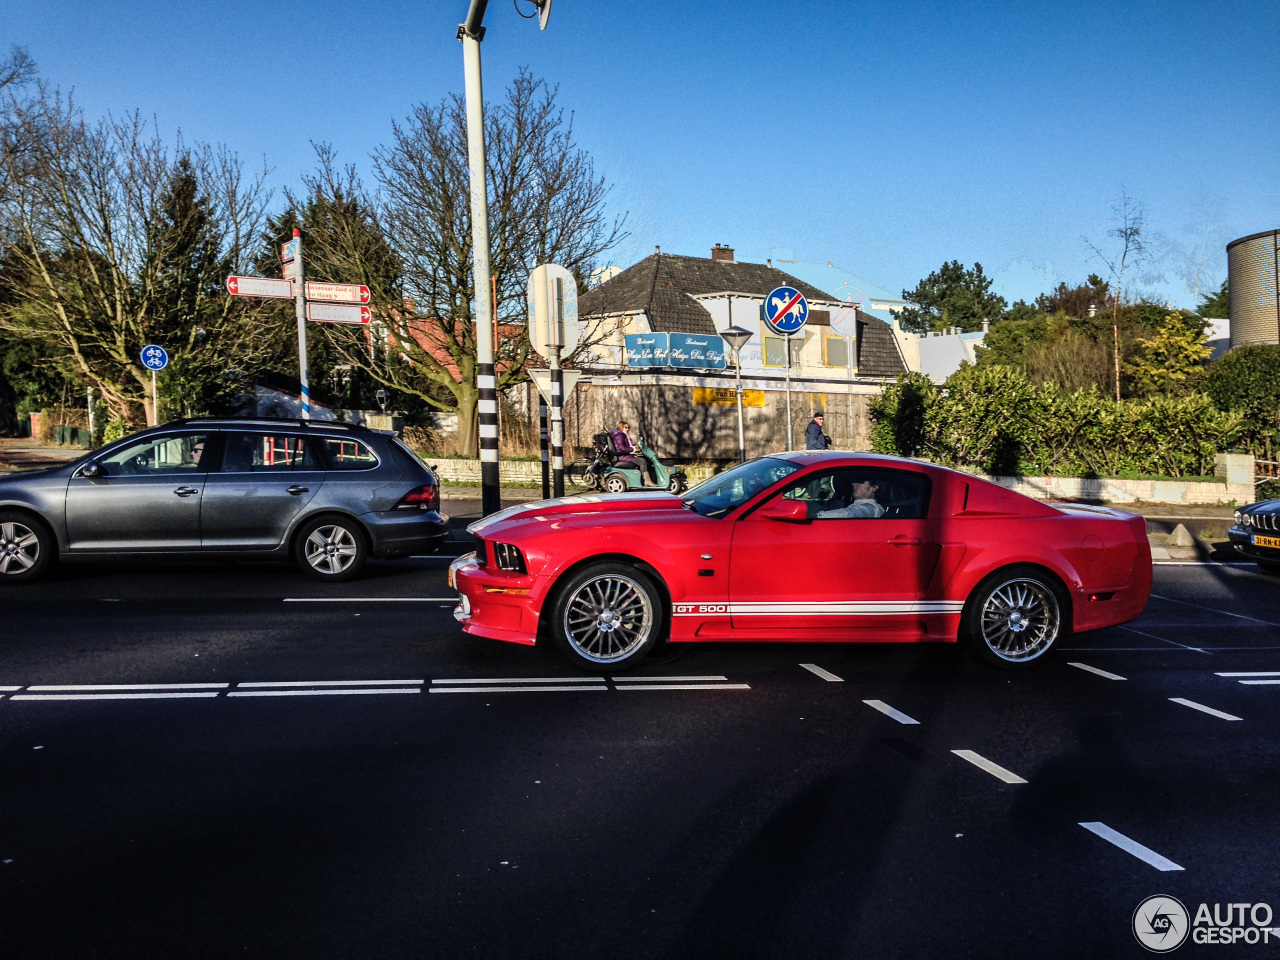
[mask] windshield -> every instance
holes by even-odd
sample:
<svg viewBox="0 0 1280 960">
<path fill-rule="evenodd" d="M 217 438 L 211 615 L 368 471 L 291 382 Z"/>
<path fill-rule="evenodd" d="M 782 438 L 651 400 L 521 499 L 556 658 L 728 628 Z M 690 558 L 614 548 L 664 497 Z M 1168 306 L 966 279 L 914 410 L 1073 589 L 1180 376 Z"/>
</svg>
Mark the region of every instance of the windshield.
<svg viewBox="0 0 1280 960">
<path fill-rule="evenodd" d="M 683 500 L 684 505 L 704 516 L 717 518 L 725 515 L 768 487 L 797 471 L 799 467 L 787 461 L 769 457 L 765 457 L 741 464 L 704 482 L 691 490 Z"/>
</svg>

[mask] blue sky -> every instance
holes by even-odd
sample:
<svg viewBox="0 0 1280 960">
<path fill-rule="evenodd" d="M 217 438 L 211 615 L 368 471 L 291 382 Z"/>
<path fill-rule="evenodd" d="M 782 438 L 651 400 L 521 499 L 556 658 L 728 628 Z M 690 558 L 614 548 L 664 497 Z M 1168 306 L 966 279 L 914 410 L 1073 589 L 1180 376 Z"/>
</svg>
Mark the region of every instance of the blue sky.
<svg viewBox="0 0 1280 960">
<path fill-rule="evenodd" d="M 522 65 L 555 85 L 599 171 L 614 183 L 613 207 L 629 213 L 632 236 L 614 255 L 624 267 L 654 249 L 705 257 L 717 241 L 735 247 L 739 259 L 830 263 L 896 293 L 951 259 L 981 263 L 1009 299 L 1033 296 L 1062 278 L 1074 283 L 1098 269 L 1081 237 L 1106 245 L 1112 202 L 1124 190 L 1147 206 L 1147 231 L 1158 251 L 1209 249 L 1204 276 L 1215 285 L 1225 276 L 1225 241 L 1280 226 L 1280 69 L 1275 1 L 1194 3 L 759 2 L 755 0 L 556 0 L 547 32 L 518 16 L 510 0 L 490 0 L 483 46 L 486 95 L 493 99 Z M 467 0 L 388 0 L 383 4 L 206 2 L 0 0 L 0 45 L 25 45 L 49 81 L 72 89 L 91 116 L 140 108 L 168 134 L 227 144 L 249 162 L 269 164 L 276 188 L 293 184 L 312 167 L 311 141 L 328 141 L 367 173 L 369 153 L 418 102 L 435 102 L 462 87 L 462 55 L 455 33 Z M 1181 306 L 1192 302 L 1171 253 L 1145 285 Z"/>
</svg>

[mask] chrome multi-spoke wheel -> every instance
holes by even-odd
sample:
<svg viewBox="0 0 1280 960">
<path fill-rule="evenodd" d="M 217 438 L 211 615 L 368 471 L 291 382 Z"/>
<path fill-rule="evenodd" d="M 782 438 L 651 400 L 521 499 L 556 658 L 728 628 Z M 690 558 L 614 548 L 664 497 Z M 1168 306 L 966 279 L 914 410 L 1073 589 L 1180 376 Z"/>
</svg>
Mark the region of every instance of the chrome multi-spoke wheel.
<svg viewBox="0 0 1280 960">
<path fill-rule="evenodd" d="M 649 577 L 633 568 L 619 564 L 601 564 L 579 573 L 568 582 L 560 593 L 555 612 L 556 638 L 562 649 L 572 660 L 589 669 L 615 669 L 633 664 L 646 654 L 657 639 L 666 616 L 659 594 Z"/>
<path fill-rule="evenodd" d="M 40 575 L 53 560 L 56 549 L 52 534 L 42 523 L 23 514 L 15 512 L 0 513 L 0 583 L 34 579 Z"/>
<path fill-rule="evenodd" d="M 299 563 L 303 570 L 320 579 L 329 580 L 348 579 L 356 574 L 367 556 L 367 549 L 363 534 L 350 523 L 329 519 L 311 522 L 300 534 L 299 547 Z"/>
<path fill-rule="evenodd" d="M 983 582 L 970 604 L 968 631 L 979 654 L 990 662 L 1011 666 L 1026 665 L 1044 656 L 1062 633 L 1063 606 L 1054 587 L 1043 574 L 1035 571 L 1024 572 L 1006 571 Z"/>
<path fill-rule="evenodd" d="M 33 568 L 40 558 L 41 546 L 38 535 L 31 527 L 16 521 L 11 521 L 0 524 L 0 575 L 16 575 L 21 574 Z"/>
</svg>

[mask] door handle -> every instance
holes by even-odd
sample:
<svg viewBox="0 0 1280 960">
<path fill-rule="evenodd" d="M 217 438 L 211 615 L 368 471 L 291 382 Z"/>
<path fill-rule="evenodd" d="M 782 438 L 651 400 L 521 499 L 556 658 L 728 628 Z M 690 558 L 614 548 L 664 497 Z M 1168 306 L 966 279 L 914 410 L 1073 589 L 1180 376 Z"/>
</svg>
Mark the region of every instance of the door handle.
<svg viewBox="0 0 1280 960">
<path fill-rule="evenodd" d="M 179 496 L 185 498 L 199 493 L 199 489 L 189 486 L 180 486 L 174 490 L 174 493 Z"/>
<path fill-rule="evenodd" d="M 910 538 L 903 536 L 899 536 L 887 541 L 890 544 L 896 546 L 913 545 L 921 545 L 923 540 L 916 538 Z"/>
<path fill-rule="evenodd" d="M 295 484 L 287 488 L 288 493 L 296 496 L 304 493 L 309 492 L 309 488 L 305 486 Z"/>
</svg>

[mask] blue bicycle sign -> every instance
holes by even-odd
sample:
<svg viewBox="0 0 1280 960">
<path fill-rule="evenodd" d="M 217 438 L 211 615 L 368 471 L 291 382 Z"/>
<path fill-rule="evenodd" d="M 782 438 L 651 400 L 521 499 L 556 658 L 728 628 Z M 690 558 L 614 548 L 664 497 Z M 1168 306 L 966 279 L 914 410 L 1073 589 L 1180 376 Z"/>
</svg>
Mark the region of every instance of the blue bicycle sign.
<svg viewBox="0 0 1280 960">
<path fill-rule="evenodd" d="M 161 347 L 157 345 L 148 345 L 142 349 L 140 356 L 143 366 L 152 371 L 159 371 L 164 369 L 169 363 L 168 353 Z"/>
<path fill-rule="evenodd" d="M 789 286 L 778 286 L 767 294 L 761 308 L 762 318 L 771 331 L 784 336 L 790 336 L 800 331 L 807 321 L 808 307 L 806 299 L 797 289 Z"/>
</svg>

